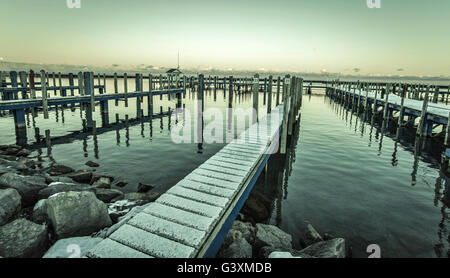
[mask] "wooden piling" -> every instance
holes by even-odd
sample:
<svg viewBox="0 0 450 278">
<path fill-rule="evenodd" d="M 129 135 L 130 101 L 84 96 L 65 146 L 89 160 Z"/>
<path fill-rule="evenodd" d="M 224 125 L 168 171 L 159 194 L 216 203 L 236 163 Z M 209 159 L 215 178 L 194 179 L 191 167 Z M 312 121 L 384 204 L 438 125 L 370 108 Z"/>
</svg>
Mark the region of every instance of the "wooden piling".
<svg viewBox="0 0 450 278">
<path fill-rule="evenodd" d="M 450 110 L 448 116 L 448 117 L 447 121 L 448 120 L 445 130 L 444 146 L 449 147 L 450 145 Z"/>
<path fill-rule="evenodd" d="M 117 94 L 118 94 L 118 77 L 117 73 L 114 73 L 114 93 Z M 119 101 L 117 98 L 115 101 L 115 105 L 117 108 Z"/>
<path fill-rule="evenodd" d="M 127 73 L 124 73 L 124 91 L 125 103 L 125 107 L 128 107 L 128 90 L 127 77 Z"/>
<path fill-rule="evenodd" d="M 272 91 L 273 83 L 273 79 L 272 75 L 270 75 L 268 81 L 268 94 L 267 109 L 267 113 L 269 113 L 271 112 L 272 100 Z"/>
<path fill-rule="evenodd" d="M 277 85 L 276 100 L 276 106 L 280 105 L 279 104 L 280 89 L 281 85 L 281 78 L 282 77 L 278 76 L 277 81 Z"/>
<path fill-rule="evenodd" d="M 282 98 L 283 100 L 283 118 L 281 134 L 280 151 L 281 154 L 285 154 L 286 152 L 287 138 L 288 119 L 289 109 L 289 104 L 290 76 L 286 75 L 285 79 L 284 77 L 283 88 Z"/>
<path fill-rule="evenodd" d="M 398 121 L 398 126 L 401 127 L 403 126 L 404 110 L 404 103 L 407 91 L 407 87 L 408 86 L 404 85 L 401 96 L 401 104 L 399 116 Z"/>
<path fill-rule="evenodd" d="M 386 120 L 389 118 L 389 97 L 390 91 L 392 87 L 392 84 L 387 84 L 386 87 L 386 95 L 383 114 L 383 119 Z"/>
<path fill-rule="evenodd" d="M 423 136 L 425 132 L 425 125 L 427 120 L 427 116 L 428 100 L 429 96 L 430 86 L 427 86 L 425 94 L 425 99 L 424 97 L 423 104 L 420 119 L 419 126 L 418 124 L 417 134 L 421 136 Z"/>
<path fill-rule="evenodd" d="M 147 106 L 148 104 L 148 115 L 151 122 L 153 115 L 153 77 L 150 73 L 149 76 L 149 88 L 148 101 Z"/>
<path fill-rule="evenodd" d="M 33 70 L 30 70 L 29 76 L 30 90 L 30 95 L 31 99 L 35 99 L 36 98 L 35 81 L 35 75 Z"/>
<path fill-rule="evenodd" d="M 252 124 L 256 123 L 258 120 L 258 107 L 259 95 L 258 97 L 259 91 L 259 75 L 257 74 L 255 74 L 253 80 L 253 102 L 254 116 L 252 122 Z"/>
<path fill-rule="evenodd" d="M 48 110 L 47 91 L 47 85 L 46 74 L 44 70 L 41 70 L 40 72 L 41 84 L 42 100 L 43 106 L 44 119 L 48 119 L 49 117 Z"/>
<path fill-rule="evenodd" d="M 48 129 L 46 130 L 45 131 L 45 139 L 47 151 L 47 155 L 50 156 L 51 154 L 51 139 L 50 130 Z"/>
</svg>

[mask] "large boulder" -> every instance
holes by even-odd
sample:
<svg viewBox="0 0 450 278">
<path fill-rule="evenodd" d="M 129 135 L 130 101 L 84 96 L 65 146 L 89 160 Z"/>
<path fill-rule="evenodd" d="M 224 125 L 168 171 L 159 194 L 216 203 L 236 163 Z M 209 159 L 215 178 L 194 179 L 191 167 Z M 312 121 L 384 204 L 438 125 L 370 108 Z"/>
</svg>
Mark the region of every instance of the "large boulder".
<svg viewBox="0 0 450 278">
<path fill-rule="evenodd" d="M 44 253 L 47 247 L 48 241 L 48 233 L 46 225 L 39 225 L 27 220 L 23 218 L 21 218 L 0 227 L 0 256 L 10 258 L 34 258 L 41 257 Z"/>
<path fill-rule="evenodd" d="M 124 199 L 131 201 L 135 201 L 140 202 L 143 204 L 146 203 L 153 202 L 163 193 L 157 192 L 150 192 L 146 193 L 129 193 L 125 194 Z"/>
<path fill-rule="evenodd" d="M 316 258 L 311 256 L 304 254 L 306 255 L 300 255 L 294 256 L 289 252 L 275 251 L 269 254 L 268 258 Z"/>
<path fill-rule="evenodd" d="M 225 246 L 229 246 L 233 242 L 239 238 L 244 238 L 249 244 L 253 244 L 255 239 L 255 232 L 256 228 L 250 223 L 237 220 L 235 221 L 234 221 L 232 226 L 229 231 L 225 239 L 224 244 Z"/>
<path fill-rule="evenodd" d="M 140 206 L 136 206 L 132 208 L 125 214 L 117 218 L 117 223 L 110 227 L 102 230 L 95 234 L 94 236 L 97 237 L 105 238 L 109 236 L 118 229 L 125 224 L 133 217 L 144 210 L 149 204 L 145 204 L 147 205 Z M 122 200 L 125 201 L 127 200 Z M 120 202 L 122 201 L 117 201 Z"/>
<path fill-rule="evenodd" d="M 115 202 L 108 205 L 108 212 L 113 222 L 116 223 L 120 217 L 124 216 L 129 213 L 132 209 L 132 208 L 140 206 L 144 204 L 144 202 L 140 201 L 120 200 Z"/>
<path fill-rule="evenodd" d="M 293 256 L 310 256 L 320 258 L 345 258 L 346 254 L 345 239 L 341 238 L 336 238 L 331 240 L 326 241 L 322 241 L 309 246 L 303 250 L 293 252 Z"/>
<path fill-rule="evenodd" d="M 139 193 L 145 193 L 149 191 L 155 187 L 147 184 L 139 183 L 137 191 Z"/>
<path fill-rule="evenodd" d="M 64 238 L 76 236 L 85 236 L 111 225 L 111 220 L 108 214 L 108 209 L 106 204 L 97 199 L 94 193 L 86 191 L 78 192 L 69 191 L 69 192 L 58 193 L 48 198 L 47 202 L 47 215 L 57 237 L 60 238 Z"/>
<path fill-rule="evenodd" d="M 99 177 L 99 178 L 95 180 L 92 184 L 93 187 L 98 188 L 110 189 L 111 187 L 111 179 L 108 177 Z"/>
<path fill-rule="evenodd" d="M 223 258 L 252 258 L 252 246 L 247 242 L 245 238 L 241 238 L 237 240 L 236 240 L 220 253 Z"/>
<path fill-rule="evenodd" d="M 90 250 L 103 240 L 102 238 L 96 238 L 87 236 L 85 237 L 74 237 L 65 239 L 61 239 L 56 242 L 45 254 L 42 258 L 78 258 L 86 256 L 87 252 Z"/>
<path fill-rule="evenodd" d="M 21 198 L 20 194 L 16 190 L 12 188 L 11 188 L 0 190 L 0 226 L 4 225 L 5 224 L 19 213 L 21 208 Z"/>
<path fill-rule="evenodd" d="M 106 203 L 112 202 L 110 200 L 117 199 L 124 196 L 124 195 L 121 191 L 114 189 L 109 189 L 97 188 L 95 191 L 96 197 L 100 200 Z"/>
<path fill-rule="evenodd" d="M 93 175 L 92 171 L 86 170 L 80 170 L 66 175 L 71 178 L 75 181 L 81 183 L 90 183 Z"/>
<path fill-rule="evenodd" d="M 306 246 L 312 245 L 312 244 L 323 241 L 323 239 L 321 236 L 311 224 L 308 224 L 305 230 L 304 235 L 304 242 Z"/>
<path fill-rule="evenodd" d="M 16 189 L 22 198 L 22 205 L 25 207 L 33 205 L 37 202 L 38 198 L 39 191 L 48 186 L 47 185 L 44 177 L 36 176 L 24 176 L 13 173 L 7 173 L 0 176 L 0 188 L 12 188 Z"/>
<path fill-rule="evenodd" d="M 39 199 L 46 199 L 53 195 L 57 193 L 73 191 L 77 192 L 84 191 L 93 191 L 95 190 L 88 185 L 87 185 L 71 183 L 57 182 L 53 182 L 45 188 L 39 191 L 38 196 Z"/>
<path fill-rule="evenodd" d="M 54 164 L 49 168 L 48 172 L 50 175 L 55 176 L 66 174 L 68 174 L 74 172 L 74 171 L 75 170 L 70 167 L 60 164 Z"/>
<path fill-rule="evenodd" d="M 292 249 L 292 236 L 283 231 L 276 226 L 258 223 L 256 226 L 255 245 L 257 249 L 261 248 L 265 246 L 270 246 L 275 248 L 279 248 L 283 250 L 288 250 Z"/>
<path fill-rule="evenodd" d="M 33 222 L 40 224 L 46 223 L 48 218 L 47 213 L 47 205 L 46 203 L 47 199 L 42 199 L 37 202 L 33 208 L 32 217 Z"/>
</svg>

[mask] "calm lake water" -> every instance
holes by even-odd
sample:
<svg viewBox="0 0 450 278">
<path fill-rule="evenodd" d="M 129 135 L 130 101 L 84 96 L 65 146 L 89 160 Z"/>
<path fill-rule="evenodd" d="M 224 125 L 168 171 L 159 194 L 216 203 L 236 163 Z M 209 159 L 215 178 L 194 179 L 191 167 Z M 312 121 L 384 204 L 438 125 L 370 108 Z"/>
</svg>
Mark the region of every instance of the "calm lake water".
<svg viewBox="0 0 450 278">
<path fill-rule="evenodd" d="M 273 203 L 271 222 L 294 236 L 294 247 L 298 247 L 307 220 L 322 234 L 326 232 L 347 239 L 355 257 L 367 257 L 366 248 L 369 244 L 379 244 L 383 257 L 446 257 L 449 249 L 448 209 L 441 200 L 446 187 L 445 178 L 440 176 L 438 163 L 426 151 L 415 156 L 413 143 L 398 142 L 388 132 L 382 133 L 379 127 L 370 125 L 322 95 L 304 96 L 300 124 L 296 135 L 292 138 L 290 153 L 286 155 L 275 155 L 269 162 L 269 173 L 267 181 L 261 176 L 256 187 L 267 191 Z M 90 159 L 102 165 L 96 171 L 130 183 L 122 191 L 134 192 L 139 182 L 150 184 L 163 191 L 176 183 L 223 147 L 224 144 L 203 144 L 201 151 L 196 144 L 174 144 L 169 136 L 175 122 L 167 116 L 150 121 L 133 120 L 136 116 L 136 99 L 130 99 L 128 109 L 122 100 L 116 108 L 113 101 L 109 101 L 109 120 L 112 125 L 116 122 L 116 112 L 122 124 L 128 114 L 128 127 L 112 128 L 95 136 L 88 132 L 82 133 L 82 114 L 79 108 L 50 111 L 50 119 L 44 120 L 41 113 L 32 123 L 31 114 L 27 126 L 28 144 L 33 145 L 36 141 L 35 127 L 39 128 L 41 137 L 50 128 L 52 138 L 56 138 L 49 157 L 46 148 L 38 149 L 31 155 L 40 157 L 45 161 L 53 160 L 77 169 L 87 168 L 84 164 Z M 0 144 L 11 144 L 16 142 L 12 115 L 0 116 Z M 218 90 L 215 99 L 213 90 L 205 93 L 205 109 L 213 107 L 225 112 L 229 104 L 222 91 Z M 161 106 L 163 112 L 175 109 L 176 103 L 165 96 L 161 101 L 159 97 L 154 97 L 154 113 L 158 114 Z M 247 108 L 252 106 L 251 94 L 234 95 L 232 108 Z M 192 111 L 196 93 L 188 92 L 182 104 Z M 101 123 L 100 109 L 98 105 L 93 119 Z M 147 116 L 146 97 L 141 108 Z M 261 105 L 260 111 L 263 115 L 267 106 Z M 261 92 L 259 103 L 264 104 L 264 97 Z M 112 80 L 108 80 L 107 87 L 112 88 Z"/>
<path fill-rule="evenodd" d="M 273 204 L 271 222 L 294 236 L 294 244 L 298 244 L 308 221 L 321 233 L 328 232 L 335 236 L 344 237 L 352 248 L 354 257 L 367 257 L 366 249 L 369 244 L 378 244 L 381 248 L 381 255 L 385 257 L 446 257 L 449 250 L 449 230 L 448 207 L 441 201 L 446 187 L 445 178 L 440 176 L 438 163 L 425 152 L 415 157 L 414 146 L 408 143 L 398 143 L 390 133 L 383 134 L 378 126 L 373 127 L 324 96 L 304 97 L 298 136 L 292 144 L 292 152 L 288 157 L 274 158 L 287 161 L 283 168 L 277 167 L 268 173 L 272 181 L 266 186 L 262 180 L 257 186 L 266 188 L 276 184 L 278 188 Z"/>
</svg>

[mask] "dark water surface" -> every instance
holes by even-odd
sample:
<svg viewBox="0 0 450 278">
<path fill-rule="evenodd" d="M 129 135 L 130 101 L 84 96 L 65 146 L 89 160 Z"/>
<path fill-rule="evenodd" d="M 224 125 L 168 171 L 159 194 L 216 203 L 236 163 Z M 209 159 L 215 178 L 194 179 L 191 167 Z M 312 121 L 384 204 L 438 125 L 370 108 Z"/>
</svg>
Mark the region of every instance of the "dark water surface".
<svg viewBox="0 0 450 278">
<path fill-rule="evenodd" d="M 367 257 L 366 249 L 369 244 L 378 244 L 381 248 L 381 255 L 385 257 L 446 257 L 449 250 L 449 208 L 441 201 L 446 186 L 444 177 L 440 176 L 439 165 L 425 153 L 415 156 L 413 146 L 399 143 L 381 132 L 380 127 L 373 127 L 324 96 L 304 97 L 298 136 L 292 144 L 292 152 L 286 160 L 291 162 L 286 163 L 278 180 L 279 188 L 272 213 L 271 223 L 278 225 L 293 236 L 296 247 L 308 220 L 321 234 L 327 232 L 347 239 L 355 257 Z M 277 173 L 269 172 L 270 177 L 276 179 Z"/>
</svg>

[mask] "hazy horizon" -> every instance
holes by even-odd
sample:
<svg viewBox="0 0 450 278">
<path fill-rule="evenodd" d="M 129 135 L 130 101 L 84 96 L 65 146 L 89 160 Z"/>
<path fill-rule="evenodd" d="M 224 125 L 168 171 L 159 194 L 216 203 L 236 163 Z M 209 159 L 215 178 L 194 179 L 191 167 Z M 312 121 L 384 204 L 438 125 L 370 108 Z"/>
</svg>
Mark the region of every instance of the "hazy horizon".
<svg viewBox="0 0 450 278">
<path fill-rule="evenodd" d="M 445 0 L 436 0 L 431 3 L 418 0 L 381 0 L 381 8 L 368 9 L 366 0 L 307 0 L 299 1 L 287 0 L 275 2 L 263 0 L 229 1 L 136 0 L 132 1 L 108 0 L 81 0 L 81 9 L 69 9 L 65 0 L 3 0 L 0 4 L 0 17 L 4 19 L 2 36 L 7 39 L 7 43 L 0 44 L 0 64 L 7 62 L 38 64 L 76 65 L 94 67 L 166 67 L 176 67 L 179 51 L 181 68 L 202 70 L 243 71 L 304 72 L 314 74 L 326 73 L 362 76 L 419 76 L 450 77 L 450 57 L 447 53 L 450 40 L 448 33 L 450 2 Z"/>
</svg>

